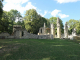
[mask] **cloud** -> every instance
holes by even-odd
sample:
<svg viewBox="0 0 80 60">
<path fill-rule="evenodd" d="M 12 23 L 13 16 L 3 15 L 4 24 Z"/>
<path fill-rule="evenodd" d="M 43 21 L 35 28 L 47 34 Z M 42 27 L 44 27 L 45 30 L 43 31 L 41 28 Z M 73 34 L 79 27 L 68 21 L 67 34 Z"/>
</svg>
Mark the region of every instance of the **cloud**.
<svg viewBox="0 0 80 60">
<path fill-rule="evenodd" d="M 80 0 L 54 0 L 57 1 L 59 3 L 64 3 L 75 2 L 80 1 Z"/>
<path fill-rule="evenodd" d="M 28 2 L 30 0 L 3 0 L 7 3 L 11 3 L 16 4 L 21 3 L 22 4 Z"/>
<path fill-rule="evenodd" d="M 69 15 L 63 14 L 62 15 L 61 10 L 58 10 L 56 9 L 52 11 L 51 14 L 51 15 L 55 17 L 58 16 L 61 18 L 65 18 L 69 17 Z"/>
<path fill-rule="evenodd" d="M 59 13 L 58 16 L 62 17 L 60 18 L 66 18 L 70 16 L 68 15 L 64 15 L 66 14 Z"/>
<path fill-rule="evenodd" d="M 38 8 L 34 6 L 33 6 L 31 2 L 28 2 L 28 0 L 5 0 L 4 3 L 4 5 L 3 10 L 8 11 L 10 11 L 12 9 L 16 9 L 17 10 L 22 14 L 24 14 L 25 11 L 33 8 L 34 9 Z M 27 3 L 26 6 L 23 7 L 22 5 L 23 3 Z"/>
<path fill-rule="evenodd" d="M 47 13 L 47 12 L 46 10 L 42 16 L 43 18 Z"/>
<path fill-rule="evenodd" d="M 51 13 L 52 16 L 56 17 L 56 15 L 60 12 L 62 11 L 60 10 L 55 9 L 55 11 L 54 9 Z"/>
<path fill-rule="evenodd" d="M 49 11 L 44 11 L 44 14 L 38 12 L 38 14 L 40 14 L 43 18 L 48 12 Z"/>
</svg>

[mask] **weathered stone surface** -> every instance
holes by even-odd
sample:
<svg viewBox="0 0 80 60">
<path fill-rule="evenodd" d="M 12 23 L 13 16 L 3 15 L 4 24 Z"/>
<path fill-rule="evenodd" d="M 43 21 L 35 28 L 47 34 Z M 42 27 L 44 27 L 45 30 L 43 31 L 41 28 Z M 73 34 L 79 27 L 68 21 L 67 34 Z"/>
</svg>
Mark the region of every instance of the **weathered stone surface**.
<svg viewBox="0 0 80 60">
<path fill-rule="evenodd" d="M 45 23 L 44 24 L 44 33 L 43 31 L 44 35 L 46 34 L 46 30 Z"/>
<path fill-rule="evenodd" d="M 18 38 L 31 39 L 50 39 L 50 35 L 43 35 L 39 35 L 28 33 L 26 29 L 18 28 L 18 26 L 13 28 L 15 28 L 14 34 L 14 38 Z M 44 31 L 45 23 L 42 31 L 43 34 L 45 33 L 43 33 Z M 22 34 L 23 31 L 23 36 Z"/>
<path fill-rule="evenodd" d="M 57 38 L 61 38 L 61 33 L 60 24 L 60 20 L 58 16 L 57 21 Z"/>
<path fill-rule="evenodd" d="M 68 38 L 68 28 L 67 23 L 66 21 L 64 28 L 64 38 Z"/>
<path fill-rule="evenodd" d="M 51 31 L 50 38 L 53 39 L 53 24 L 51 24 Z"/>
<path fill-rule="evenodd" d="M 8 33 L 1 33 L 0 36 L 6 36 L 4 37 L 9 36 L 11 35 Z"/>
<path fill-rule="evenodd" d="M 76 28 L 74 28 L 72 34 L 73 36 L 77 36 L 76 33 Z"/>
</svg>

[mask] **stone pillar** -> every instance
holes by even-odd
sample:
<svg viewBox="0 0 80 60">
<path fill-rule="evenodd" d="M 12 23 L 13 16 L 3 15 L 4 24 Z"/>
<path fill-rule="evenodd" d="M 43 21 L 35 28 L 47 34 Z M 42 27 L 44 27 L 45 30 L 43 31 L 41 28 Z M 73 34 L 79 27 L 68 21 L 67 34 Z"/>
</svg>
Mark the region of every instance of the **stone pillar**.
<svg viewBox="0 0 80 60">
<path fill-rule="evenodd" d="M 46 32 L 45 29 L 46 31 L 45 24 L 44 22 L 44 32 L 43 32 L 45 36 Z"/>
<path fill-rule="evenodd" d="M 73 36 L 77 36 L 76 33 L 76 28 L 74 28 L 72 34 Z"/>
<path fill-rule="evenodd" d="M 53 36 L 53 24 L 51 24 L 51 33 Z"/>
<path fill-rule="evenodd" d="M 55 28 L 53 23 L 53 35 L 55 39 Z"/>
<path fill-rule="evenodd" d="M 21 31 L 19 30 L 17 30 L 15 34 L 16 39 L 17 38 L 21 38 Z"/>
<path fill-rule="evenodd" d="M 61 33 L 60 24 L 60 20 L 58 16 L 57 21 L 57 38 L 61 38 Z"/>
<path fill-rule="evenodd" d="M 67 23 L 66 21 L 64 28 L 64 38 L 68 38 L 68 28 Z"/>
<path fill-rule="evenodd" d="M 53 39 L 53 24 L 51 24 L 51 31 L 50 38 Z"/>
</svg>

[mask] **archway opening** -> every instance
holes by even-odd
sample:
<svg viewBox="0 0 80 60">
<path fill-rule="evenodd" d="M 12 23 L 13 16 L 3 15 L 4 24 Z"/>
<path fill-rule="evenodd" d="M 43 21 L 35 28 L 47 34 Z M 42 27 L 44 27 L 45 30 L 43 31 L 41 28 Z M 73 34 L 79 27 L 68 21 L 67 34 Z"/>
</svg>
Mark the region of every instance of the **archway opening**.
<svg viewBox="0 0 80 60">
<path fill-rule="evenodd" d="M 22 36 L 24 36 L 24 32 L 22 30 Z"/>
</svg>

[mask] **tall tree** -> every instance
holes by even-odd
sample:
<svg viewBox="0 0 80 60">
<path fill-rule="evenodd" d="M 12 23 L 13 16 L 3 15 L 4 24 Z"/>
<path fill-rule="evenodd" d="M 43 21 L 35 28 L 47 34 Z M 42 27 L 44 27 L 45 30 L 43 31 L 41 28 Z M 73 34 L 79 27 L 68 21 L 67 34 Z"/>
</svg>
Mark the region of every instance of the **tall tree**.
<svg viewBox="0 0 80 60">
<path fill-rule="evenodd" d="M 3 11 L 2 17 L 1 22 L 2 20 L 2 24 L 0 26 L 0 31 L 3 32 L 9 32 L 8 27 L 9 29 L 9 24 L 10 24 L 8 16 L 6 11 Z"/>
<path fill-rule="evenodd" d="M 39 30 L 39 28 L 43 26 L 44 22 L 47 24 L 47 20 L 43 17 L 40 16 L 35 9 L 29 9 L 31 10 L 27 10 L 24 17 L 25 28 L 26 28 L 28 32 L 35 34 L 37 34 Z"/>
<path fill-rule="evenodd" d="M 3 23 L 1 19 L 2 18 L 3 10 L 3 3 L 2 5 L 3 0 L 0 0 L 0 25 L 1 27 Z"/>
<path fill-rule="evenodd" d="M 2 10 L 3 7 L 3 3 L 2 5 L 3 0 L 0 0 L 0 21 L 2 17 L 3 9 Z"/>
<path fill-rule="evenodd" d="M 7 13 L 7 14 L 9 18 L 9 23 L 10 21 L 9 28 L 11 34 L 13 30 L 13 25 L 16 25 L 18 23 L 14 21 L 17 21 L 15 20 L 22 21 L 22 16 L 19 11 L 13 9 L 11 10 Z"/>
<path fill-rule="evenodd" d="M 72 30 L 75 28 L 76 28 L 78 21 L 79 20 L 69 19 L 71 20 L 67 21 L 67 23 L 69 27 L 69 34 L 72 34 Z"/>
<path fill-rule="evenodd" d="M 77 32 L 76 30 L 77 34 L 80 34 L 80 20 L 78 20 L 78 24 L 77 22 L 75 29 L 76 27 Z"/>
</svg>

